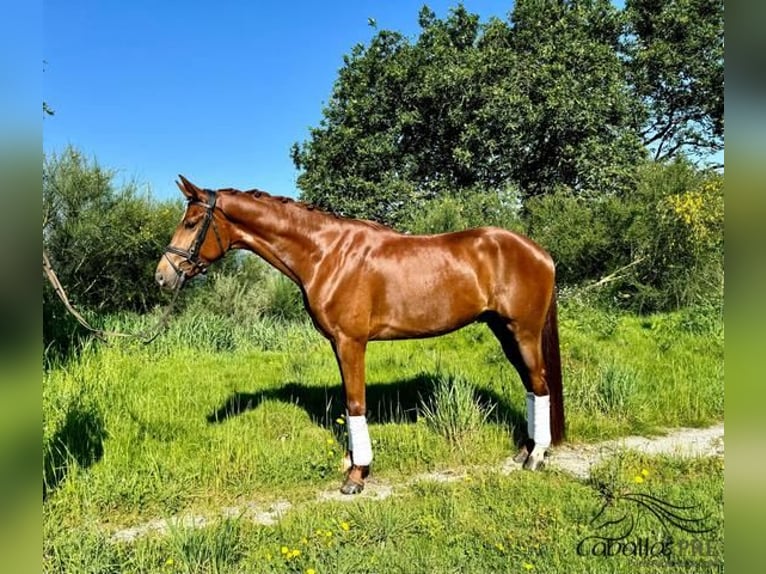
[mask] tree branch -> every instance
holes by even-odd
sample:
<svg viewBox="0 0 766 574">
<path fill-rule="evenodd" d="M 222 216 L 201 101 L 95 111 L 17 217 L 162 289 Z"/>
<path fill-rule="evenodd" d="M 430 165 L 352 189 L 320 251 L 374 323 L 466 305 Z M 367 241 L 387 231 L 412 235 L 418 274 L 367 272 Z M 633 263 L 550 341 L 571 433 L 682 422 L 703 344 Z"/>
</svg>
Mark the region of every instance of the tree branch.
<svg viewBox="0 0 766 574">
<path fill-rule="evenodd" d="M 588 290 L 598 288 L 622 278 L 626 270 L 637 265 L 645 260 L 647 256 L 641 256 L 635 260 L 617 269 L 611 273 L 603 277 L 591 284 L 583 287 L 583 290 Z"/>
</svg>

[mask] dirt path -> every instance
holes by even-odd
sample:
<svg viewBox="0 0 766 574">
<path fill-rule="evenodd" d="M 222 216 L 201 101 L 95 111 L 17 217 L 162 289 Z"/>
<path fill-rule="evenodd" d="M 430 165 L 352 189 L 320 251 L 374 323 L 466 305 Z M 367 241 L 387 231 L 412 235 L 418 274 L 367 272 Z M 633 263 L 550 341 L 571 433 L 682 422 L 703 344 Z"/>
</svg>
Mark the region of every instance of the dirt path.
<svg viewBox="0 0 766 574">
<path fill-rule="evenodd" d="M 558 447 L 547 463 L 551 467 L 567 472 L 580 479 L 587 479 L 593 466 L 606 458 L 624 450 L 635 450 L 654 455 L 662 454 L 693 457 L 702 456 L 724 456 L 724 427 L 722 423 L 711 427 L 698 429 L 684 428 L 676 429 L 667 435 L 651 438 L 633 436 L 600 443 Z M 116 531 L 112 536 L 112 541 L 129 542 L 151 533 L 165 534 L 171 527 L 203 527 L 214 523 L 222 518 L 240 517 L 262 525 L 274 525 L 295 505 L 287 500 L 278 500 L 268 504 L 245 503 L 239 506 L 223 507 L 217 515 L 202 515 L 186 514 L 164 519 L 156 519 L 137 526 Z M 317 492 L 316 502 L 331 500 L 345 502 L 360 500 L 381 500 L 405 491 L 406 487 L 420 481 L 454 482 L 486 467 L 471 467 L 419 474 L 404 482 L 391 483 L 373 478 L 369 481 L 363 493 L 355 496 L 344 496 L 336 489 Z M 509 458 L 500 464 L 499 469 L 504 475 L 521 469 L 520 465 Z M 311 503 L 300 503 L 299 507 Z"/>
<path fill-rule="evenodd" d="M 593 465 L 621 450 L 634 450 L 653 455 L 663 454 L 685 456 L 724 456 L 724 425 L 721 424 L 706 428 L 685 428 L 677 429 L 665 436 L 650 438 L 635 436 L 595 444 L 558 448 L 551 462 L 551 466 L 561 469 L 579 478 L 587 478 Z"/>
</svg>

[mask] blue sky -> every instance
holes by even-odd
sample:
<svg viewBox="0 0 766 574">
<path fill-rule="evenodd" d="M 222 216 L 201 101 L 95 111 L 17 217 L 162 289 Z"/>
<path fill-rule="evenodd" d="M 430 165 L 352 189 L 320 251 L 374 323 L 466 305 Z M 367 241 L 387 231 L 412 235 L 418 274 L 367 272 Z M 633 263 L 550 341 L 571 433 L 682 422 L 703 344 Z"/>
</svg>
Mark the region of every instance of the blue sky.
<svg viewBox="0 0 766 574">
<path fill-rule="evenodd" d="M 190 1 L 44 0 L 43 97 L 56 113 L 43 122 L 44 151 L 61 152 L 69 143 L 118 173 L 117 182 L 134 179 L 157 198 L 174 197 L 178 192 L 173 182 L 179 172 L 203 187 L 259 188 L 280 195 L 297 196 L 296 171 L 288 154 L 292 143 L 307 140 L 310 127 L 317 126 L 346 53 L 358 42 L 368 42 L 376 31 L 368 25 L 368 18 L 374 18 L 379 29 L 394 29 L 414 38 L 418 32 L 417 15 L 425 0 L 372 1 L 350 0 L 332 2 Z M 505 19 L 514 4 L 507 0 L 467 0 L 462 3 L 486 22 L 492 15 Z M 441 18 L 458 0 L 426 2 Z"/>
</svg>

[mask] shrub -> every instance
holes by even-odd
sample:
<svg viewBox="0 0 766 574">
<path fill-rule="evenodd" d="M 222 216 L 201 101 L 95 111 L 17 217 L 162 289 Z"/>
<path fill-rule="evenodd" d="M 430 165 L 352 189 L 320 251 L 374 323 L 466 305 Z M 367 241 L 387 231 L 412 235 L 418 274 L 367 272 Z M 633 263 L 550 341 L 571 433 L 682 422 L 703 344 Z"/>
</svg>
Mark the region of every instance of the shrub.
<svg viewBox="0 0 766 574">
<path fill-rule="evenodd" d="M 414 233 L 441 233 L 485 226 L 496 226 L 519 231 L 522 227 L 519 215 L 520 204 L 517 189 L 510 187 L 502 191 L 487 191 L 479 189 L 471 189 L 458 196 L 451 194 L 445 194 L 426 201 L 421 210 L 414 210 L 407 228 Z"/>
<path fill-rule="evenodd" d="M 566 285 L 578 284 L 601 277 L 620 262 L 619 252 L 615 248 L 613 220 L 618 216 L 612 198 L 594 198 L 577 195 L 567 188 L 559 188 L 551 193 L 530 199 L 525 206 L 526 212 L 527 234 L 550 252 L 556 262 L 557 282 Z"/>
<path fill-rule="evenodd" d="M 231 254 L 225 258 L 234 261 L 221 269 L 210 273 L 208 277 L 196 279 L 187 305 L 189 309 L 197 313 L 218 315 L 240 322 L 254 322 L 264 317 L 283 322 L 302 320 L 306 315 L 302 295 L 299 288 L 289 279 L 252 254 L 240 252 Z"/>
<path fill-rule="evenodd" d="M 639 170 L 635 191 L 629 195 L 582 196 L 564 188 L 529 200 L 525 206 L 528 234 L 551 252 L 557 265 L 557 279 L 560 286 L 587 286 L 604 303 L 643 313 L 672 310 L 690 306 L 721 305 L 723 290 L 723 177 L 717 173 L 698 170 L 688 160 L 678 159 L 671 163 L 648 163 Z"/>
<path fill-rule="evenodd" d="M 106 312 L 126 310 L 146 311 L 163 300 L 158 289 L 146 288 L 154 285 L 154 269 L 179 219 L 182 208 L 179 202 L 159 202 L 146 195 L 140 195 L 136 183 L 129 183 L 119 188 L 113 184 L 114 172 L 100 166 L 95 160 L 90 161 L 74 148 L 68 148 L 59 156 L 54 154 L 45 159 L 43 171 L 43 242 L 58 276 L 74 303 L 85 308 Z"/>
<path fill-rule="evenodd" d="M 298 321 L 305 317 L 306 313 L 301 292 L 299 288 L 288 278 L 275 271 L 267 278 L 263 286 L 265 299 L 264 314 L 268 317 L 283 321 Z"/>
<path fill-rule="evenodd" d="M 241 252 L 231 252 L 221 261 L 215 264 L 207 275 L 194 278 L 185 288 L 189 292 L 186 296 L 186 308 L 191 314 L 202 315 L 214 315 L 244 323 L 256 320 L 263 315 L 265 305 L 262 286 L 268 274 L 269 268 L 257 258 Z"/>
<path fill-rule="evenodd" d="M 79 311 L 91 320 L 90 312 L 99 314 L 126 311 L 145 312 L 164 300 L 159 289 L 154 286 L 154 270 L 181 213 L 181 202 L 157 202 L 147 195 L 140 195 L 134 182 L 118 188 L 113 183 L 114 172 L 101 167 L 95 160 L 90 161 L 80 152 L 70 147 L 60 155 L 53 154 L 45 158 L 43 169 L 43 243 L 52 265 L 70 300 Z M 43 331 L 45 348 L 50 350 L 52 355 L 65 356 L 86 334 L 64 308 L 46 280 L 43 290 Z"/>
<path fill-rule="evenodd" d="M 642 312 L 677 309 L 689 306 L 710 305 L 718 306 L 722 303 L 723 289 L 723 176 L 714 172 L 699 171 L 686 160 L 678 160 L 668 164 L 649 164 L 643 169 L 634 198 L 634 216 L 630 225 L 624 230 L 624 249 L 638 263 L 619 281 L 611 289 L 627 307 Z"/>
</svg>

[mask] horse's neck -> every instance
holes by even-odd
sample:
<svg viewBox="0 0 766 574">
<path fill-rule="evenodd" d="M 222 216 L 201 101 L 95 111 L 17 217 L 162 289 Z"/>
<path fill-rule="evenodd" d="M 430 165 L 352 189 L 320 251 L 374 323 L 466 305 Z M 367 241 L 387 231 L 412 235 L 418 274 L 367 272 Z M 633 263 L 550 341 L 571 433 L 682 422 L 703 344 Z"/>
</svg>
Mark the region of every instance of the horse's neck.
<svg viewBox="0 0 766 574">
<path fill-rule="evenodd" d="M 232 247 L 237 248 L 245 248 L 259 255 L 277 269 L 300 285 L 305 284 L 313 276 L 314 267 L 312 254 L 319 248 L 315 235 L 324 227 L 323 216 L 303 209 L 293 204 L 284 203 L 272 198 L 258 198 L 239 193 L 232 202 L 227 202 L 225 212 L 233 227 Z"/>
</svg>

